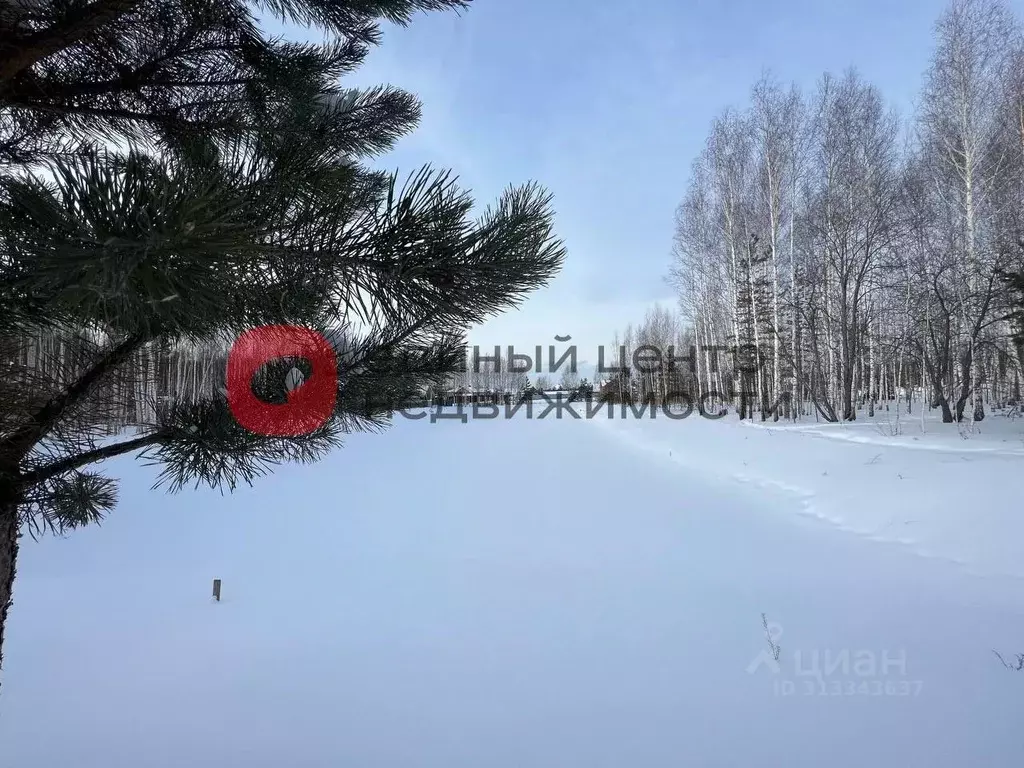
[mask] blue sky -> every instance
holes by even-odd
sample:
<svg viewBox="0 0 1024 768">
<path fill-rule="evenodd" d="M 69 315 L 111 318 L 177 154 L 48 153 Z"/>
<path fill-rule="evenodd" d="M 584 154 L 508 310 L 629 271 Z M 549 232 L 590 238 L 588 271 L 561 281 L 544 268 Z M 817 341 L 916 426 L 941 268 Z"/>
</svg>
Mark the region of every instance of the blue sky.
<svg viewBox="0 0 1024 768">
<path fill-rule="evenodd" d="M 690 165 L 704 143 L 711 120 L 727 105 L 745 106 L 750 88 L 767 68 L 785 82 L 795 81 L 809 90 L 821 74 L 856 66 L 901 112 L 910 112 L 931 52 L 933 25 L 945 6 L 944 0 L 655 0 L 635 4 L 597 0 L 475 0 L 468 12 L 421 15 L 407 29 L 387 29 L 383 44 L 348 82 L 354 85 L 388 82 L 419 94 L 425 104 L 422 125 L 382 161 L 386 167 L 413 170 L 426 162 L 453 169 L 484 205 L 509 184 L 538 180 L 554 194 L 558 231 L 570 252 L 563 273 L 521 307 L 473 331 L 472 342 L 526 348 L 553 343 L 554 334 L 571 334 L 582 359 L 594 359 L 597 345 L 610 344 L 615 330 L 642 319 L 645 308 L 657 302 L 675 306 L 671 289 L 663 282 L 670 263 L 674 211 L 685 190 Z"/>
</svg>

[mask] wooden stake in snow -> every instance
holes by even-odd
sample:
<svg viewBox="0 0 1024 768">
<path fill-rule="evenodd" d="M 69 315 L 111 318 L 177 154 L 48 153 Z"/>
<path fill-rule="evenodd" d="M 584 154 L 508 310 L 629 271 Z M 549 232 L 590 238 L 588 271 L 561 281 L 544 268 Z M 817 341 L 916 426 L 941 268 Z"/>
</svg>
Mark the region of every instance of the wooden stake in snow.
<svg viewBox="0 0 1024 768">
<path fill-rule="evenodd" d="M 221 579 L 213 579 L 213 596 L 219 603 L 221 596 Z"/>
</svg>

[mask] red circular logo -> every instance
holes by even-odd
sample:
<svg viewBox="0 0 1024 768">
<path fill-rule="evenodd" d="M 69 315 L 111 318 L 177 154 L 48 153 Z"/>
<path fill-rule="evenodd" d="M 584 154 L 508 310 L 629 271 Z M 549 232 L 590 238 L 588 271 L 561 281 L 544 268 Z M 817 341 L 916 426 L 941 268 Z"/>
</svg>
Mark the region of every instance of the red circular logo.
<svg viewBox="0 0 1024 768">
<path fill-rule="evenodd" d="M 228 354 L 226 381 L 227 399 L 230 410 L 240 425 L 249 431 L 266 436 L 291 437 L 309 434 L 323 426 L 332 416 L 337 401 L 337 362 L 333 347 L 322 335 L 304 327 L 274 324 L 245 331 L 236 341 Z M 262 398 L 253 388 L 258 384 L 264 389 Z"/>
</svg>

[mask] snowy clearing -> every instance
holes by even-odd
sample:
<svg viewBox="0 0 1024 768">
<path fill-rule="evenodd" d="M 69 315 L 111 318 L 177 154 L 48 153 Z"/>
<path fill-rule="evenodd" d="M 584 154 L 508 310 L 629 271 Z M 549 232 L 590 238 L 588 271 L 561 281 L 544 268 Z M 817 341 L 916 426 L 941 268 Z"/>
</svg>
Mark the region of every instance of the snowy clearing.
<svg viewBox="0 0 1024 768">
<path fill-rule="evenodd" d="M 833 523 L 846 530 L 877 540 L 905 544 L 918 554 L 949 559 L 976 573 L 1024 578 L 1024 517 L 1016 500 L 1015 479 L 1024 463 L 1024 419 L 994 415 L 974 425 L 940 424 L 935 410 L 922 422 L 919 414 L 909 417 L 882 410 L 873 418 L 845 424 L 739 421 L 731 417 L 713 421 L 695 416 L 675 422 L 660 413 L 653 419 L 622 419 L 618 410 L 612 419 L 595 419 L 594 423 L 615 430 L 621 439 L 645 452 L 665 455 L 710 481 L 728 481 L 750 485 L 757 494 L 790 498 L 789 508 Z"/>
<path fill-rule="evenodd" d="M 170 497 L 148 491 L 153 473 L 125 461 L 111 467 L 124 478 L 121 508 L 103 527 L 24 546 L 10 628 L 0 710 L 3 767 L 154 768 L 396 766 L 423 768 L 685 766 L 1020 766 L 1024 757 L 1018 714 L 1024 675 L 1003 669 L 993 652 L 1024 653 L 1021 526 L 1008 494 L 1021 463 L 1017 426 L 985 422 L 980 436 L 900 435 L 942 451 L 875 444 L 870 427 L 755 427 L 700 419 L 610 420 L 399 421 L 384 435 L 360 435 L 320 466 L 290 467 L 231 497 L 202 491 Z M 223 579 L 223 603 L 209 598 L 213 578 Z M 778 660 L 761 624 L 766 613 Z"/>
</svg>

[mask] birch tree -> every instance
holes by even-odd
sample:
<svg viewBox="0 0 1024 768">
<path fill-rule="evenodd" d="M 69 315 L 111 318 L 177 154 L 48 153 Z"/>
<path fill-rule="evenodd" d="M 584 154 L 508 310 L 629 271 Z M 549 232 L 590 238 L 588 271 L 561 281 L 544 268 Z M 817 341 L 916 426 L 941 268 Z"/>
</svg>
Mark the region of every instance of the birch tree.
<svg viewBox="0 0 1024 768">
<path fill-rule="evenodd" d="M 1013 61 L 1014 39 L 1019 33 L 1018 23 L 1003 0 L 955 0 L 939 20 L 936 30 L 938 46 L 925 80 L 919 124 L 920 141 L 936 215 L 932 225 L 946 231 L 936 239 L 949 253 L 934 259 L 932 286 L 938 302 L 952 313 L 946 332 L 955 360 L 958 385 L 950 394 L 955 398 L 952 417 L 960 421 L 969 398 L 974 398 L 973 417 L 984 418 L 981 384 L 984 375 L 978 353 L 999 286 L 995 273 L 1002 265 L 1004 251 L 995 241 L 994 225 L 1004 196 L 999 192 L 1008 168 L 1007 119 L 1003 97 Z"/>
</svg>

